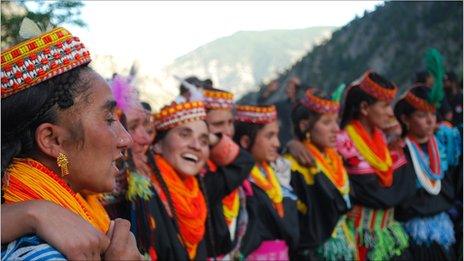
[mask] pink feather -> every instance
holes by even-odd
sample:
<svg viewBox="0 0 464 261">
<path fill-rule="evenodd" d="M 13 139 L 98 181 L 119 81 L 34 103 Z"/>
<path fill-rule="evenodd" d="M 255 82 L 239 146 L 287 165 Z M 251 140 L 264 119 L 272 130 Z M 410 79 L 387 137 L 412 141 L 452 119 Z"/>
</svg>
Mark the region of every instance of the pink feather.
<svg viewBox="0 0 464 261">
<path fill-rule="evenodd" d="M 129 83 L 129 80 L 121 76 L 115 76 L 111 83 L 111 87 L 113 95 L 116 101 L 118 107 L 124 111 L 125 111 L 129 108 L 138 103 L 137 91 L 136 90 L 134 86 Z"/>
</svg>

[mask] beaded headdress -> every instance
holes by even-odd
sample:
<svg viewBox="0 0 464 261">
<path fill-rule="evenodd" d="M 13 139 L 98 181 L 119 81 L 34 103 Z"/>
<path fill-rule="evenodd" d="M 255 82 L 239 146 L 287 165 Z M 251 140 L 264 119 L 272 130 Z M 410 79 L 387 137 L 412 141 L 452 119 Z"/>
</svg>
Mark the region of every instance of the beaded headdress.
<svg viewBox="0 0 464 261">
<path fill-rule="evenodd" d="M 407 92 L 404 97 L 404 100 L 409 104 L 416 109 L 421 111 L 425 111 L 435 113 L 436 111 L 436 109 L 434 105 L 426 100 L 419 97 L 418 97 L 412 93 L 412 90 L 418 87 L 414 87 L 408 91 Z"/>
<path fill-rule="evenodd" d="M 236 113 L 235 120 L 240 122 L 244 122 L 264 125 L 272 122 L 277 119 L 277 114 L 275 105 L 267 106 L 263 106 L 241 105 L 236 105 Z"/>
<path fill-rule="evenodd" d="M 367 71 L 363 76 L 360 82 L 359 83 L 359 87 L 368 94 L 376 99 L 385 101 L 390 102 L 395 98 L 397 92 L 397 88 L 390 89 L 384 88 L 378 84 L 369 77 L 370 71 Z"/>
<path fill-rule="evenodd" d="M 78 37 L 73 36 L 69 31 L 63 28 L 56 28 L 51 31 L 29 39 L 9 48 L 1 53 L 1 97 L 2 99 L 40 83 L 48 79 L 91 61 L 90 54 Z"/>
<path fill-rule="evenodd" d="M 339 102 L 332 100 L 322 98 L 314 95 L 314 90 L 310 89 L 306 91 L 305 95 L 300 101 L 303 106 L 309 110 L 322 114 L 325 113 L 336 113 L 338 112 L 340 107 Z"/>
<path fill-rule="evenodd" d="M 155 126 L 157 131 L 163 131 L 171 129 L 188 122 L 206 119 L 206 113 L 204 103 L 200 101 L 195 101 L 191 102 L 181 103 L 178 104 L 174 103 L 161 109 L 160 112 L 155 114 Z"/>
<path fill-rule="evenodd" d="M 234 105 L 233 99 L 234 97 L 235 96 L 231 93 L 226 91 L 218 90 L 205 89 L 203 92 L 203 99 L 205 106 L 206 109 L 211 109 L 215 110 L 220 109 L 232 109 Z"/>
</svg>

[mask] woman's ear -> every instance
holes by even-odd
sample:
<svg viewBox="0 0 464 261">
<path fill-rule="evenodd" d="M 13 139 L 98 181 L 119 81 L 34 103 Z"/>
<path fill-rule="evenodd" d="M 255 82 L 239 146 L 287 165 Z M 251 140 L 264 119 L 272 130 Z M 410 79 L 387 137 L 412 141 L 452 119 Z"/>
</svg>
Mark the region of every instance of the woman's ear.
<svg viewBox="0 0 464 261">
<path fill-rule="evenodd" d="M 359 104 L 360 108 L 360 114 L 364 116 L 367 116 L 368 114 L 368 108 L 369 106 L 367 102 L 365 101 L 363 101 Z"/>
<path fill-rule="evenodd" d="M 35 139 L 38 149 L 43 153 L 49 156 L 56 158 L 59 153 L 63 153 L 65 150 L 63 147 L 63 142 L 66 136 L 65 130 L 60 126 L 49 123 L 43 123 L 38 126 L 35 132 Z"/>
<path fill-rule="evenodd" d="M 241 147 L 245 149 L 249 149 L 250 141 L 249 136 L 245 135 L 243 135 L 242 137 L 241 135 L 239 142 Z"/>
</svg>

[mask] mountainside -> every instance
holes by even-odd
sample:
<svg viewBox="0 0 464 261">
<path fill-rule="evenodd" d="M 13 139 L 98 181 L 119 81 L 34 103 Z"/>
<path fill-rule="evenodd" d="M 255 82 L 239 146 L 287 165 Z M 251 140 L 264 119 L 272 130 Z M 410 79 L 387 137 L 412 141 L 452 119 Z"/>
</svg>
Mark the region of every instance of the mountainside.
<svg viewBox="0 0 464 261">
<path fill-rule="evenodd" d="M 335 27 L 326 26 L 292 30 L 246 31 L 238 32 L 230 36 L 221 38 L 205 45 L 177 59 L 165 69 L 159 81 L 169 85 L 174 84 L 178 88 L 179 82 L 172 82 L 172 75 L 184 76 L 195 75 L 201 78 L 207 77 L 212 79 L 215 85 L 226 90 L 231 90 L 238 96 L 258 86 L 261 80 L 273 78 L 296 61 L 316 44 L 328 38 Z"/>
<path fill-rule="evenodd" d="M 339 83 L 350 83 L 370 68 L 384 75 L 402 88 L 410 86 L 416 72 L 425 68 L 423 57 L 426 49 L 433 47 L 438 49 L 444 57 L 444 62 L 447 70 L 454 70 L 461 78 L 463 67 L 462 61 L 463 57 L 462 41 L 463 37 L 463 11 L 462 2 L 443 2 L 439 1 L 421 2 L 401 2 L 391 1 L 377 7 L 375 11 L 366 14 L 361 18 L 357 18 L 333 33 L 330 40 L 314 48 L 288 70 L 277 77 L 281 88 L 268 98 L 266 103 L 272 103 L 285 98 L 284 85 L 291 76 L 299 76 L 303 84 L 325 89 L 327 91 L 333 90 Z M 264 87 L 258 92 L 250 93 L 241 99 L 240 103 L 254 103 Z"/>
</svg>

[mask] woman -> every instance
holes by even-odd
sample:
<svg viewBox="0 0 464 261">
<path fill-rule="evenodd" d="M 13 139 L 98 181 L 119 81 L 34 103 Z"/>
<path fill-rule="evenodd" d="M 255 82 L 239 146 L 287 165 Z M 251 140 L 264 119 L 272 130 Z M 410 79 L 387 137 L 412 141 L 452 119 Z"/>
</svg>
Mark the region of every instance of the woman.
<svg viewBox="0 0 464 261">
<path fill-rule="evenodd" d="M 278 138 L 279 128 L 275 106 L 244 106 L 237 106 L 235 133 L 234 140 L 243 148 L 250 151 L 256 163 L 251 171 L 249 179 L 251 186 L 247 190 L 246 204 L 248 215 L 248 224 L 246 232 L 242 240 L 240 250 L 242 256 L 252 260 L 268 259 L 287 260 L 295 248 L 299 238 L 298 221 L 296 206 L 296 198 L 290 185 L 290 168 L 287 162 L 279 157 L 278 150 L 280 144 Z"/>
<path fill-rule="evenodd" d="M 414 184 L 414 177 L 410 166 L 406 161 L 403 155 L 388 149 L 385 137 L 381 130 L 386 128 L 393 114 L 390 104 L 396 94 L 397 89 L 391 82 L 374 72 L 366 72 L 360 81 L 348 88 L 345 97 L 345 105 L 342 113 L 341 126 L 343 130 L 337 138 L 337 150 L 342 155 L 350 180 L 351 190 L 350 194 L 353 200 L 353 208 L 348 214 L 348 220 L 353 224 L 360 260 L 384 260 L 394 258 L 405 259 L 407 254 L 408 239 L 407 235 L 401 226 L 394 218 L 394 208 L 407 199 L 415 192 L 410 189 Z"/>
<path fill-rule="evenodd" d="M 455 237 L 452 222 L 446 211 L 451 210 L 455 192 L 452 180 L 453 168 L 449 165 L 452 161 L 448 161 L 445 149 L 441 143 L 434 135 L 436 124 L 436 108 L 431 101 L 431 89 L 425 86 L 411 88 L 395 106 L 395 114 L 402 126 L 406 145 L 404 150 L 409 162 L 411 162 L 416 176 L 416 185 L 410 189 L 415 191 L 415 195 L 395 208 L 395 217 L 402 222 L 405 229 L 410 237 L 410 251 L 414 259 L 441 260 L 456 259 L 452 250 L 455 241 Z"/>
<path fill-rule="evenodd" d="M 300 165 L 293 156 L 286 156 L 291 163 L 292 173 L 291 184 L 298 198 L 300 237 L 297 253 L 297 260 L 353 260 L 357 259 L 356 246 L 353 234 L 346 221 L 346 214 L 351 206 L 349 195 L 350 186 L 347 174 L 341 157 L 335 150 L 337 133 L 339 132 L 338 121 L 339 102 L 316 96 L 312 90 L 308 90 L 304 97 L 292 112 L 292 118 L 295 136 L 304 144 L 306 149 L 314 158 L 316 167 L 310 168 Z"/>
<path fill-rule="evenodd" d="M 206 242 L 208 257 L 225 260 L 228 260 L 236 257 L 239 250 L 241 240 L 246 230 L 247 220 L 247 215 L 245 205 L 245 195 L 241 185 L 248 177 L 251 170 L 254 165 L 254 161 L 250 153 L 237 145 L 232 139 L 235 132 L 233 112 L 234 105 L 233 100 L 233 94 L 228 92 L 217 89 L 210 88 L 203 91 L 204 102 L 206 111 L 206 121 L 209 131 L 217 135 L 220 139 L 216 145 L 211 148 L 210 158 L 207 162 L 207 173 L 201 178 L 205 185 L 204 193 L 208 197 L 209 209 L 209 219 L 210 225 L 207 226 L 206 233 Z"/>
<path fill-rule="evenodd" d="M 154 244 L 154 238 L 149 235 L 153 232 L 153 227 L 146 221 L 153 218 L 149 210 L 150 198 L 154 195 L 150 179 L 151 172 L 147 165 L 147 157 L 145 154 L 152 141 L 148 131 L 150 126 L 147 125 L 151 116 L 149 112 L 145 110 L 140 101 L 135 87 L 127 78 L 120 76 L 115 76 L 111 83 L 111 88 L 115 98 L 120 119 L 126 127 L 133 141 L 128 150 L 122 164 L 123 168 L 118 175 L 118 190 L 113 191 L 113 193 L 105 195 L 105 206 L 112 216 L 124 217 L 130 220 L 131 224 L 131 230 L 134 234 L 136 238 L 138 248 L 147 258 L 150 254 L 150 249 Z"/>
<path fill-rule="evenodd" d="M 196 177 L 202 170 L 209 156 L 209 133 L 205 121 L 205 110 L 202 102 L 188 102 L 164 107 L 160 112 L 155 115 L 155 123 L 157 134 L 155 138 L 154 155 L 148 152 L 148 163 L 151 173 L 150 177 L 155 193 L 149 205 L 149 210 L 153 217 L 148 221 L 153 229 L 153 233 L 149 236 L 154 237 L 154 244 L 149 256 L 155 256 L 161 260 L 206 260 L 206 249 L 204 241 L 207 212 L 207 202 Z"/>
<path fill-rule="evenodd" d="M 124 258 L 129 259 L 140 259 L 133 236 L 129 231 L 129 222 L 117 219 L 110 228 L 110 221 L 105 211 L 93 195 L 112 190 L 115 182 L 114 175 L 118 172 L 114 162 L 121 157 L 121 153 L 131 142 L 130 137 L 124 129 L 114 118 L 115 101 L 107 84 L 99 75 L 87 66 L 90 61 L 90 54 L 78 38 L 72 36 L 65 28 L 57 28 L 12 47 L 2 53 L 2 173 L 3 191 L 2 200 L 7 204 L 36 199 L 48 200 L 72 211 L 110 237 L 110 244 L 103 256 L 106 259 Z M 64 256 L 35 235 L 28 235 L 18 239 L 2 249 L 2 258 L 8 259 L 51 258 L 56 259 Z"/>
</svg>

